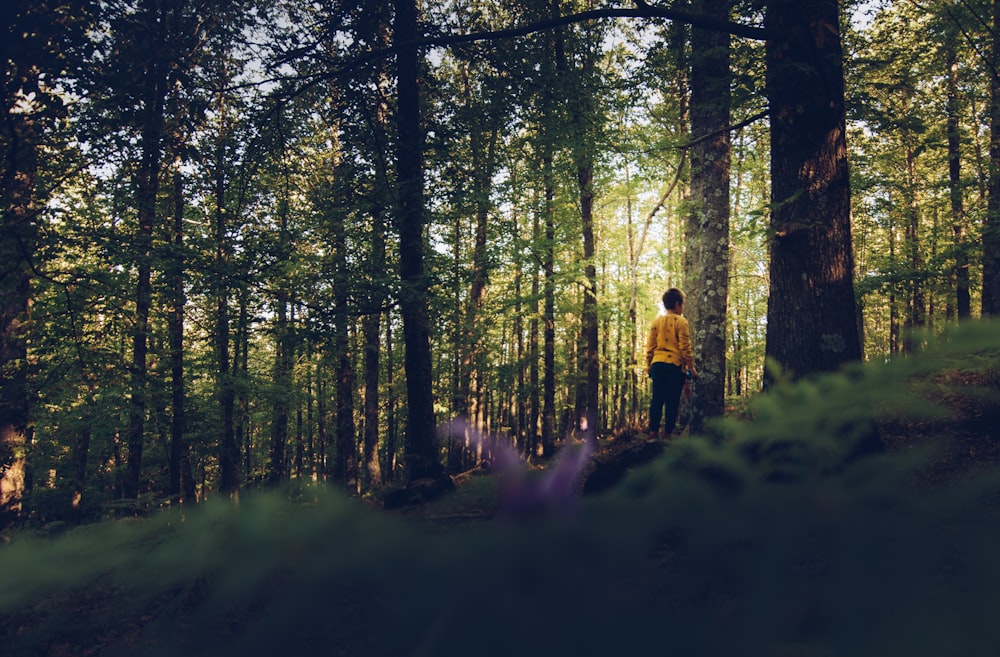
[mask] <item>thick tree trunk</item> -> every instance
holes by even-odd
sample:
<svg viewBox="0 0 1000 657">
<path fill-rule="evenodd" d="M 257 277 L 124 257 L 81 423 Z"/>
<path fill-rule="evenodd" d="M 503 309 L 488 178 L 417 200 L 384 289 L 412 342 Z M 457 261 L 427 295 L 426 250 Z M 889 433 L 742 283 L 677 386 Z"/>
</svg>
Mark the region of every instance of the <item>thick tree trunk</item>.
<svg viewBox="0 0 1000 657">
<path fill-rule="evenodd" d="M 730 178 L 730 138 L 728 130 L 730 107 L 730 38 L 726 33 L 693 29 L 690 113 L 692 138 L 696 141 L 691 150 L 691 192 L 700 242 L 698 257 L 697 322 L 693 323 L 695 356 L 700 375 L 693 404 L 692 431 L 702 431 L 706 419 L 723 416 L 726 388 L 726 349 L 729 278 Z M 700 0 L 700 14 L 727 21 L 729 15 L 729 0 Z"/>
<path fill-rule="evenodd" d="M 397 219 L 400 243 L 400 309 L 403 321 L 405 355 L 404 364 L 407 379 L 408 423 L 406 435 L 406 459 L 407 483 L 424 478 L 439 479 L 443 471 L 438 452 L 433 404 L 433 383 L 427 303 L 427 282 L 424 270 L 424 200 L 423 157 L 424 139 L 420 109 L 420 52 L 416 46 L 402 45 L 413 42 L 418 36 L 418 13 L 416 0 L 394 0 L 396 9 L 394 42 L 399 48 L 397 55 L 397 123 L 399 137 L 397 147 L 398 208 Z"/>
<path fill-rule="evenodd" d="M 771 115 L 772 229 L 766 355 L 795 377 L 833 370 L 862 357 L 860 316 L 854 288 L 854 264 L 850 218 L 850 198 L 845 127 L 844 86 L 838 3 L 833 0 L 772 0 L 767 7 L 764 26 L 776 36 L 767 43 L 767 91 Z"/>
<path fill-rule="evenodd" d="M 4 151 L 1 187 L 3 213 L 0 236 L 0 309 L 0 529 L 16 521 L 21 512 L 25 482 L 26 451 L 29 443 L 29 421 L 31 413 L 27 368 L 28 344 L 27 330 L 30 310 L 31 262 L 35 247 L 35 181 L 38 164 L 36 129 L 29 114 L 6 112 L 0 122 L 4 133 L 0 138 Z M 38 81 L 22 81 L 22 85 L 29 88 Z"/>
</svg>

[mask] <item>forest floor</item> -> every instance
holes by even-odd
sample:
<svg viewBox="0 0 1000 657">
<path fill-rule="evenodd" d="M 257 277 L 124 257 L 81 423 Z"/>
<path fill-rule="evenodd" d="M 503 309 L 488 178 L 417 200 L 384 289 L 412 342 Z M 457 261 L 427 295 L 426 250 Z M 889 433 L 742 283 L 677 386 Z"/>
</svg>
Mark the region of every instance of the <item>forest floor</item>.
<svg viewBox="0 0 1000 657">
<path fill-rule="evenodd" d="M 1000 375 L 996 371 L 974 372 L 948 371 L 929 378 L 926 384 L 933 388 L 942 411 L 930 417 L 881 417 L 878 422 L 879 437 L 888 453 L 919 449 L 931 449 L 935 456 L 918 473 L 917 485 L 928 486 L 944 484 L 1000 468 L 1000 398 Z M 500 502 L 503 474 L 478 465 L 470 471 L 451 477 L 457 487 L 454 492 L 422 504 L 408 505 L 392 513 L 436 524 L 459 525 L 489 521 L 502 511 Z M 581 474 L 579 489 L 584 495 L 600 493 L 617 483 L 628 471 L 652 460 L 687 438 L 686 431 L 668 440 L 648 440 L 645 433 L 635 427 L 601 438 L 588 466 Z M 543 477 L 554 461 L 550 460 L 531 465 L 529 476 Z M 735 415 L 738 409 L 729 409 Z"/>
<path fill-rule="evenodd" d="M 6 645 L 17 646 L 16 657 L 173 655 L 169 646 L 197 646 L 196 655 L 274 654 L 274 646 L 254 642 L 274 633 L 254 626 L 255 618 L 283 627 L 301 627 L 296 615 L 312 619 L 300 636 L 286 636 L 280 641 L 298 641 L 307 648 L 286 649 L 284 655 L 355 655 L 350 646 L 369 645 L 386 613 L 406 633 L 445 651 L 417 648 L 406 654 L 504 654 L 486 641 L 460 649 L 419 625 L 421 617 L 441 622 L 459 637 L 468 637 L 466 629 L 450 620 L 455 611 L 432 611 L 439 594 L 448 600 L 456 586 L 470 596 L 466 577 L 483 578 L 482 591 L 499 591 L 504 581 L 478 565 L 477 559 L 514 559 L 523 546 L 512 531 L 511 547 L 470 541 L 467 553 L 457 552 L 456 579 L 413 594 L 418 603 L 424 595 L 430 610 L 393 611 L 408 608 L 368 594 L 351 596 L 349 589 L 367 590 L 366 578 L 385 578 L 405 588 L 423 580 L 419 567 L 391 563 L 406 553 L 406 545 L 394 546 L 386 558 L 378 557 L 395 530 L 364 543 L 375 557 L 343 556 L 386 565 L 387 575 L 361 569 L 356 575 L 326 572 L 344 533 L 325 520 L 287 521 L 286 537 L 274 538 L 274 527 L 286 518 L 261 515 L 248 526 L 212 521 L 177 544 L 190 551 L 218 552 L 204 569 L 216 575 L 196 575 L 181 586 L 153 586 L 145 592 L 126 592 L 103 577 L 82 588 L 69 587 L 41 597 L 17 613 L 0 615 L 0 655 Z M 931 488 L 1000 469 L 1000 378 L 996 370 L 981 372 L 941 371 L 927 378 L 923 390 L 937 400 L 943 412 L 919 418 L 882 417 L 877 428 L 886 450 L 892 454 L 933 447 L 936 455 L 917 473 L 917 486 Z M 627 588 L 618 577 L 595 579 L 599 590 L 628 602 L 620 619 L 609 606 L 607 624 L 629 623 L 650 599 L 642 597 L 655 590 L 656 603 L 676 611 L 680 628 L 689 608 L 698 620 L 734 622 L 738 610 L 754 627 L 753 607 L 740 602 L 741 595 L 753 600 L 759 593 L 736 593 L 723 575 L 701 572 L 696 552 L 668 537 Z M 464 538 L 464 528 L 491 528 L 503 520 L 511 479 L 527 491 L 531 482 L 547 481 L 561 465 L 558 457 L 511 474 L 480 467 L 453 477 L 455 490 L 426 503 L 373 513 L 378 517 L 405 518 L 417 526 Z M 686 434 L 670 441 L 649 441 L 639 430 L 625 430 L 601 440 L 579 474 L 573 493 L 597 496 L 612 489 L 631 470 L 685 444 Z M 766 541 L 758 545 L 721 543 L 716 558 L 759 566 L 775 548 Z M 796 560 L 789 580 L 796 586 L 813 581 L 838 564 L 833 555 L 821 552 L 804 562 Z M 532 577 L 568 585 L 561 572 L 580 573 L 571 551 L 553 559 L 543 555 L 544 540 L 537 555 L 556 575 L 538 569 Z M 225 576 L 237 570 L 236 580 L 249 577 L 251 597 L 215 607 L 213 587 L 225 591 Z M 590 583 L 569 581 L 570 590 L 549 601 L 567 605 L 566 619 L 590 611 L 577 603 L 594 592 Z M 766 655 L 840 655 L 827 649 L 811 624 L 812 643 L 775 648 Z M 420 558 L 431 572 L 447 572 L 436 555 L 424 552 Z M 154 546 L 161 536 L 141 540 L 132 558 L 145 559 L 145 540 Z M 348 590 L 331 590 L 314 582 L 334 581 L 339 588 L 346 575 Z M 571 654 L 549 650 L 541 640 L 535 654 Z M 501 599 L 494 613 L 509 614 Z M 928 650 L 878 654 L 932 654 Z M 564 450 L 580 449 L 580 442 L 563 445 Z M 243 563 L 262 572 L 256 575 L 244 569 Z M 541 534 L 549 543 L 560 534 Z M 560 615 L 549 606 L 544 613 Z M 860 583 L 870 576 L 858 573 Z"/>
</svg>

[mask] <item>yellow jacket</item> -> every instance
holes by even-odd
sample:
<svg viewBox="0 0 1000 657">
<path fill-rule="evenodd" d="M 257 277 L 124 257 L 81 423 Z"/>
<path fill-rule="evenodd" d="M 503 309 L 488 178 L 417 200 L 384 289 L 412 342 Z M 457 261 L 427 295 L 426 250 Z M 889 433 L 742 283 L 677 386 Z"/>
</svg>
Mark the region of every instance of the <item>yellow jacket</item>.
<svg viewBox="0 0 1000 657">
<path fill-rule="evenodd" d="M 652 363 L 663 362 L 678 365 L 683 370 L 692 370 L 694 364 L 689 325 L 686 319 L 681 315 L 670 313 L 657 317 L 652 324 L 646 346 L 646 361 L 647 369 Z"/>
</svg>

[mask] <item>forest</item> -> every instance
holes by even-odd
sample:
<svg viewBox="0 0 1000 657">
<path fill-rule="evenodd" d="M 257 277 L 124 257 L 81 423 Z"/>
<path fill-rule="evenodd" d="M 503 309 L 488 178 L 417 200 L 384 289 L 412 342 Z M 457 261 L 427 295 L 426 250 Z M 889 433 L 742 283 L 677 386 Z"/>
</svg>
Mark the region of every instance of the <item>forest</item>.
<svg viewBox="0 0 1000 657">
<path fill-rule="evenodd" d="M 669 645 L 684 655 L 995 655 L 997 570 L 1000 434 L 1000 216 L 1000 0 L 687 0 L 676 2 L 565 0 L 9 0 L 1 7 L 5 72 L 0 119 L 0 639 L 19 655 L 207 654 L 456 655 L 628 654 Z M 686 391 L 681 438 L 644 445 L 650 394 L 644 341 L 668 287 L 683 289 L 699 375 Z M 605 466 L 614 471 L 605 485 L 584 477 Z"/>
</svg>

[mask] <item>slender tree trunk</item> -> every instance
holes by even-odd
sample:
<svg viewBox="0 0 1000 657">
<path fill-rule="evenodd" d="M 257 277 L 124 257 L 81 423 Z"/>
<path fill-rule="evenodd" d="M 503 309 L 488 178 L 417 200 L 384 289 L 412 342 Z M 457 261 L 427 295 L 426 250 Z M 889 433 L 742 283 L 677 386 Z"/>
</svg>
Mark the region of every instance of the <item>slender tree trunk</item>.
<svg viewBox="0 0 1000 657">
<path fill-rule="evenodd" d="M 172 229 L 171 288 L 172 297 L 168 323 L 171 369 L 171 430 L 169 465 L 169 495 L 174 499 L 193 504 L 195 499 L 184 495 L 186 479 L 183 465 L 187 457 L 187 446 L 185 440 L 186 410 L 184 344 L 184 314 L 186 305 L 183 227 L 184 204 L 183 175 L 179 170 L 174 172 L 173 189 L 174 212 Z"/>
<path fill-rule="evenodd" d="M 329 210 L 330 229 L 332 246 L 331 255 L 335 280 L 333 294 L 333 351 L 336 360 L 335 373 L 336 378 L 335 397 L 336 444 L 334 452 L 333 482 L 342 487 L 353 486 L 355 492 L 359 486 L 356 442 L 355 403 L 354 399 L 355 379 L 354 360 L 350 336 L 351 328 L 351 282 L 348 267 L 348 250 L 344 210 L 334 207 Z M 332 181 L 341 176 L 340 129 L 337 125 L 331 132 L 330 140 L 333 145 L 333 155 L 330 164 L 330 176 Z"/>
<path fill-rule="evenodd" d="M 392 314 L 387 314 L 385 343 L 386 347 L 386 360 L 388 364 L 386 371 L 386 385 L 388 393 L 386 403 L 386 421 L 385 460 L 383 469 L 386 483 L 393 483 L 396 477 L 397 465 L 397 440 L 398 436 L 397 413 L 397 402 L 395 378 L 395 362 L 393 352 L 393 341 Z"/>
<path fill-rule="evenodd" d="M 971 317 L 970 272 L 970 263 L 966 244 L 967 220 L 964 205 L 961 177 L 961 148 L 960 107 L 958 95 L 959 67 L 954 42 L 949 42 L 947 62 L 947 99 L 946 103 L 949 182 L 949 192 L 952 215 L 952 225 L 956 251 L 955 262 L 955 303 L 958 320 L 963 320 Z"/>
<path fill-rule="evenodd" d="M 765 13 L 765 27 L 777 36 L 767 43 L 767 92 L 771 115 L 772 238 L 770 244 L 770 292 L 768 300 L 766 355 L 795 377 L 835 370 L 862 357 L 860 315 L 854 288 L 854 262 L 850 221 L 850 192 L 846 143 L 843 66 L 839 29 L 839 6 L 834 0 L 770 0 Z"/>
<path fill-rule="evenodd" d="M 526 433 L 528 398 L 525 376 L 525 350 L 524 301 L 522 297 L 524 274 L 523 264 L 519 259 L 515 265 L 514 295 L 515 303 L 513 323 L 516 375 L 515 388 L 512 401 L 513 407 L 511 413 L 511 433 L 517 441 L 520 453 L 525 456 L 529 455 Z M 519 224 L 516 216 L 513 225 Z"/>
<path fill-rule="evenodd" d="M 361 490 L 363 494 L 382 485 L 382 470 L 379 458 L 378 447 L 380 414 L 379 409 L 380 398 L 379 385 L 380 380 L 381 332 L 381 312 L 377 310 L 370 310 L 363 320 L 362 332 L 364 337 L 364 419 L 363 458 L 365 464 Z"/>
<path fill-rule="evenodd" d="M 903 347 L 904 353 L 911 354 L 916 350 L 916 330 L 924 327 L 926 315 L 925 298 L 921 275 L 923 266 L 920 248 L 920 210 L 918 200 L 916 173 L 916 154 L 910 146 L 911 138 L 908 133 L 905 138 L 907 144 L 906 151 L 906 171 L 907 175 L 906 198 L 906 250 L 908 257 L 908 265 L 911 275 L 908 285 L 907 312 L 904 326 Z"/>
<path fill-rule="evenodd" d="M 237 441 L 242 457 L 242 463 L 243 481 L 250 481 L 253 470 L 253 456 L 250 442 L 250 398 L 247 385 L 238 386 L 237 404 L 239 411 L 234 428 Z M 245 381 L 249 379 L 249 323 L 248 290 L 243 286 L 239 291 L 239 312 L 235 334 L 236 338 L 236 369 L 241 380 Z"/>
<path fill-rule="evenodd" d="M 327 426 L 327 388 L 325 376 L 325 360 L 322 355 L 317 363 L 316 382 L 317 406 L 317 469 L 322 480 L 329 480 L 329 438 Z"/>
<path fill-rule="evenodd" d="M 481 432 L 485 427 L 485 416 L 481 401 L 483 380 L 482 363 L 482 338 L 483 330 L 480 323 L 489 276 L 489 264 L 486 251 L 487 245 L 491 182 L 494 174 L 495 154 L 498 134 L 500 103 L 491 102 L 488 113 L 480 124 L 474 117 L 477 111 L 468 68 L 463 68 L 466 110 L 474 124 L 469 135 L 472 161 L 473 194 L 476 220 L 472 258 L 473 265 L 469 293 L 463 325 L 465 338 L 461 346 L 458 389 L 460 398 L 458 414 L 466 417 Z"/>
<path fill-rule="evenodd" d="M 144 81 L 141 133 L 141 158 L 138 169 L 136 195 L 138 214 L 138 232 L 135 239 L 137 275 L 135 293 L 135 313 L 132 344 L 129 420 L 126 437 L 127 457 L 123 492 L 125 499 L 135 501 L 139 497 L 147 405 L 147 389 L 148 369 L 147 360 L 152 290 L 153 229 L 156 221 L 156 203 L 160 179 L 166 79 L 163 63 L 154 57 L 150 63 L 148 73 Z M 155 36 L 154 49 L 165 43 L 165 19 L 160 15 L 159 4 L 153 1 L 147 17 L 151 24 L 151 31 Z"/>
<path fill-rule="evenodd" d="M 640 347 L 638 336 L 638 282 L 637 249 L 635 227 L 633 223 L 633 204 L 631 182 L 629 169 L 626 162 L 625 169 L 625 181 L 628 192 L 627 199 L 627 237 L 629 254 L 630 294 L 628 310 L 628 340 L 629 348 L 627 360 L 627 402 L 626 424 L 631 425 L 639 423 L 638 388 L 638 355 Z M 623 398 L 623 407 L 626 402 Z"/>
<path fill-rule="evenodd" d="M 285 481 L 289 475 L 286 467 L 290 401 L 289 396 L 292 385 L 292 324 L 289 319 L 289 307 L 291 295 L 288 289 L 289 281 L 282 280 L 277 283 L 276 307 L 274 379 L 274 392 L 270 460 L 269 484 L 275 485 Z M 280 239 L 287 249 L 287 201 L 283 201 L 280 213 Z"/>
<path fill-rule="evenodd" d="M 424 139 L 420 109 L 420 77 L 421 55 L 417 46 L 405 45 L 413 42 L 419 36 L 417 0 L 394 0 L 396 8 L 394 42 L 397 46 L 397 125 L 399 137 L 397 146 L 398 208 L 397 219 L 400 243 L 400 309 L 402 313 L 405 351 L 404 364 L 407 379 L 408 423 L 406 437 L 406 454 L 407 484 L 422 478 L 440 479 L 443 469 L 439 459 L 433 403 L 433 382 L 427 304 L 427 282 L 424 270 L 424 186 L 423 157 Z"/>
<path fill-rule="evenodd" d="M 899 308 L 896 296 L 896 286 L 891 286 L 888 300 L 890 317 L 889 318 L 889 354 L 894 355 L 900 353 L 901 349 L 901 324 L 899 314 Z M 890 266 L 894 271 L 897 267 L 896 250 L 895 223 L 890 217 L 890 224 L 888 233 L 889 237 L 889 256 Z"/>
<path fill-rule="evenodd" d="M 542 266 L 543 270 L 543 300 L 542 331 L 543 336 L 542 403 L 542 424 L 541 439 L 542 457 L 550 457 L 554 454 L 556 417 L 555 406 L 555 280 L 554 270 L 555 250 L 555 232 L 554 203 L 555 191 L 553 179 L 554 174 L 552 158 L 549 154 L 543 162 L 543 174 L 545 178 L 545 196 L 544 225 L 545 234 Z"/>
<path fill-rule="evenodd" d="M 303 479 L 304 475 L 304 461 L 305 453 L 303 404 L 305 399 L 298 399 L 295 405 L 296 411 L 296 430 L 295 434 L 293 467 L 295 478 Z M 306 354 L 304 359 L 308 360 L 308 354 Z M 305 351 L 309 351 L 308 346 Z M 295 360 L 299 360 L 298 356 Z"/>
<path fill-rule="evenodd" d="M 219 448 L 220 492 L 224 495 L 234 495 L 239 491 L 239 452 L 235 435 L 235 391 L 230 350 L 229 274 L 231 259 L 226 201 L 227 187 L 226 173 L 227 153 L 225 136 L 221 129 L 217 139 L 215 155 L 215 263 L 214 290 L 216 309 L 215 344 L 218 402 L 222 421 Z M 225 109 L 221 107 L 219 121 L 224 121 Z"/>
<path fill-rule="evenodd" d="M 382 298 L 374 295 L 369 300 L 368 312 L 362 320 L 362 332 L 364 339 L 364 422 L 363 457 L 365 464 L 362 486 L 362 493 L 382 485 L 382 468 L 380 463 L 378 450 L 380 419 L 380 386 Z M 372 212 L 372 227 L 371 260 L 373 273 L 383 271 L 385 264 L 385 240 L 383 210 L 377 207 Z"/>
<path fill-rule="evenodd" d="M 350 346 L 346 292 L 343 298 L 339 298 L 334 302 L 339 308 L 335 331 L 335 352 L 337 356 L 335 400 L 336 432 L 334 483 L 347 487 L 352 481 L 357 485 L 356 425 L 354 418 L 354 390 L 355 378 L 352 352 Z"/>
<path fill-rule="evenodd" d="M 540 317 L 538 300 L 540 296 L 541 286 L 541 273 L 537 262 L 533 262 L 532 266 L 530 314 L 528 344 L 529 403 L 528 438 L 528 455 L 530 459 L 538 455 L 542 417 L 542 408 L 539 363 L 540 359 Z M 541 231 L 538 213 L 532 213 L 532 243 L 537 245 L 540 241 Z"/>
<path fill-rule="evenodd" d="M 307 362 L 305 388 L 305 439 L 304 450 L 305 468 L 303 476 L 311 481 L 315 479 L 316 472 L 314 427 L 315 423 L 314 412 L 315 392 L 313 386 L 313 375 L 312 364 L 315 359 L 315 355 L 310 347 Z"/>
<path fill-rule="evenodd" d="M 578 163 L 577 174 L 580 200 L 584 253 L 584 277 L 586 281 L 583 292 L 582 327 L 582 361 L 580 367 L 585 383 L 584 407 L 578 410 L 579 427 L 591 440 L 595 440 L 600 429 L 599 406 L 600 382 L 599 327 L 597 301 L 597 276 L 595 260 L 596 252 L 593 207 L 594 201 L 592 152 L 588 152 Z"/>
<path fill-rule="evenodd" d="M 730 106 L 729 34 L 693 29 L 690 113 L 692 136 L 696 143 L 691 150 L 691 194 L 696 211 L 700 246 L 698 254 L 698 311 L 693 338 L 700 377 L 693 405 L 692 431 L 703 431 L 705 419 L 723 416 L 725 398 L 726 342 L 730 259 L 729 254 L 730 202 L 730 139 L 728 130 Z M 729 19 L 729 0 L 700 0 L 700 13 L 721 20 Z"/>
<path fill-rule="evenodd" d="M 469 356 L 471 339 L 462 314 L 462 289 L 463 285 L 462 264 L 463 241 L 461 213 L 456 212 L 453 218 L 452 231 L 452 330 L 453 356 L 451 360 L 452 370 L 451 387 L 452 391 L 451 410 L 455 416 L 469 421 L 470 397 L 471 384 L 468 379 L 471 363 Z M 454 436 L 447 442 L 447 471 L 452 472 L 460 472 L 465 469 L 466 454 L 471 442 L 471 433 L 467 430 L 461 440 Z"/>
<path fill-rule="evenodd" d="M 1000 317 L 1000 0 L 992 0 L 992 38 L 990 54 L 990 95 L 989 108 L 991 141 L 990 142 L 990 162 L 988 192 L 988 209 L 982 235 L 983 259 L 983 272 L 982 315 L 990 317 Z"/>
</svg>

